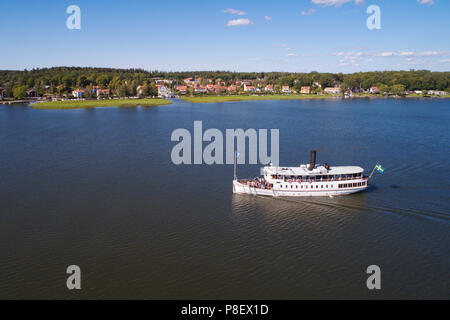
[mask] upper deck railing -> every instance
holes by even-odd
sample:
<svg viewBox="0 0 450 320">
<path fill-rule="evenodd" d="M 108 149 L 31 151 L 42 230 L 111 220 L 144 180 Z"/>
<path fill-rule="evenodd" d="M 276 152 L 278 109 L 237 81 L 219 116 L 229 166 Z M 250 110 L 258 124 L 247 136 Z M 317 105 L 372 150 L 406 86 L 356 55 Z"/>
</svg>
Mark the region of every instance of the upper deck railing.
<svg viewBox="0 0 450 320">
<path fill-rule="evenodd" d="M 285 182 L 292 183 L 296 182 L 298 183 L 302 183 L 309 182 L 307 183 L 318 182 L 328 182 L 345 181 L 364 180 L 364 181 L 368 180 L 368 176 L 364 176 L 360 177 L 343 177 L 339 178 L 323 179 L 282 179 L 284 180 L 278 179 L 272 179 L 275 180 L 279 180 Z"/>
</svg>

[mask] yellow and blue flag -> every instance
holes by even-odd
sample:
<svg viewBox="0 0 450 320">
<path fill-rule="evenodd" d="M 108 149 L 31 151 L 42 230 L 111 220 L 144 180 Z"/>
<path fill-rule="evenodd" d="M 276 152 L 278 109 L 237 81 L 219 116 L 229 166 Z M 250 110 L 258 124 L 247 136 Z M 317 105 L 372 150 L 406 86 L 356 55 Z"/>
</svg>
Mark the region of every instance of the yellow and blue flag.
<svg viewBox="0 0 450 320">
<path fill-rule="evenodd" d="M 379 165 L 377 165 L 376 168 L 377 171 L 381 173 L 384 173 L 385 172 L 385 168 L 383 166 Z"/>
</svg>

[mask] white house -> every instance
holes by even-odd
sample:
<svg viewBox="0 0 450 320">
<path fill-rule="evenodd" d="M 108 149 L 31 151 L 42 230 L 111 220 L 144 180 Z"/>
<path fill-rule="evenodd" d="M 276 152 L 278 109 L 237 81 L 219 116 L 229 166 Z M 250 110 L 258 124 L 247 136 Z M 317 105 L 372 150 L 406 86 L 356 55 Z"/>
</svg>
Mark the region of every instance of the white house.
<svg viewBox="0 0 450 320">
<path fill-rule="evenodd" d="M 380 92 L 379 88 L 377 87 L 371 87 L 370 89 L 370 93 L 375 94 L 379 94 Z"/>
<path fill-rule="evenodd" d="M 74 90 L 73 92 L 72 90 L 72 94 L 75 98 L 79 99 L 84 97 L 84 90 Z"/>
<path fill-rule="evenodd" d="M 289 86 L 282 86 L 281 92 L 286 93 L 290 93 L 293 91 L 291 91 Z"/>
<path fill-rule="evenodd" d="M 268 85 L 265 87 L 265 91 L 268 92 L 274 92 L 274 90 L 273 85 Z"/>
<path fill-rule="evenodd" d="M 304 94 L 310 94 L 311 92 L 311 87 L 309 86 L 302 86 L 301 89 L 301 93 Z"/>
<path fill-rule="evenodd" d="M 158 89 L 158 96 L 162 97 L 169 98 L 172 96 L 172 92 L 165 86 L 161 85 L 157 85 Z"/>
<path fill-rule="evenodd" d="M 244 84 L 244 91 L 247 92 L 255 92 L 256 90 L 257 89 L 253 86 L 250 86 L 246 84 Z"/>
<path fill-rule="evenodd" d="M 176 86 L 176 90 L 181 94 L 186 94 L 187 92 L 187 86 L 183 86 L 179 85 L 180 86 Z"/>
<path fill-rule="evenodd" d="M 195 92 L 198 93 L 207 93 L 208 91 L 207 87 L 205 86 L 199 86 L 195 88 Z"/>
<path fill-rule="evenodd" d="M 428 90 L 428 94 L 430 95 L 445 96 L 448 94 L 447 92 L 443 91 L 430 90 L 429 92 Z"/>
<path fill-rule="evenodd" d="M 324 92 L 328 94 L 339 94 L 341 91 L 339 87 L 328 87 L 324 89 Z"/>
</svg>

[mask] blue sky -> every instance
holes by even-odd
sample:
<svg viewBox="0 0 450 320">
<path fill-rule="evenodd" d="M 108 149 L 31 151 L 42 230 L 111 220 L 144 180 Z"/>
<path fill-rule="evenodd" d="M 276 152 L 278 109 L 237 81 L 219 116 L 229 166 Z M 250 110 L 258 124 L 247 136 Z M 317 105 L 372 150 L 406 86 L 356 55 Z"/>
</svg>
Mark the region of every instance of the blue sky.
<svg viewBox="0 0 450 320">
<path fill-rule="evenodd" d="M 207 1 L 99 0 L 52 0 L 35 1 L 15 0 L 2 2 L 0 18 L 2 37 L 0 52 L 0 69 L 25 69 L 56 66 L 96 66 L 100 67 L 141 68 L 148 70 L 179 71 L 204 70 L 255 71 L 324 72 L 351 72 L 377 70 L 394 70 L 427 69 L 438 71 L 450 71 L 450 0 L 357 0 Z M 81 10 L 81 30 L 69 30 L 66 26 L 67 15 L 66 8 L 70 5 L 78 5 Z M 378 5 L 381 10 L 381 30 L 369 30 L 365 23 L 369 16 L 366 12 L 369 5 Z"/>
</svg>

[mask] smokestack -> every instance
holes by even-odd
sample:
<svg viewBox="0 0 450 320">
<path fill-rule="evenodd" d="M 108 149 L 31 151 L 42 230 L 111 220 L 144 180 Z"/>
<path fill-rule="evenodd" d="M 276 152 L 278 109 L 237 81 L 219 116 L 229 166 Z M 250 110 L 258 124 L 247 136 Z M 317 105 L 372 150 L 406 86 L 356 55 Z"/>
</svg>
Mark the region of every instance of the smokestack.
<svg viewBox="0 0 450 320">
<path fill-rule="evenodd" d="M 311 153 L 310 167 L 309 165 L 308 170 L 311 171 L 315 168 L 316 162 L 317 151 L 313 150 Z"/>
</svg>

